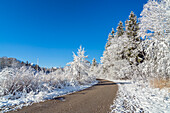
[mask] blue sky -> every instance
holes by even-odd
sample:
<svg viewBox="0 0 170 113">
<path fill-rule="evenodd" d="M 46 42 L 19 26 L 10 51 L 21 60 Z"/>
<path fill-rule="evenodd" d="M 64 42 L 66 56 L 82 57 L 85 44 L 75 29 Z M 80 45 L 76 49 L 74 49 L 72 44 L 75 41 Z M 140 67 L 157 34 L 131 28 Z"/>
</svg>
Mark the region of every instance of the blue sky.
<svg viewBox="0 0 170 113">
<path fill-rule="evenodd" d="M 72 56 L 72 52 L 77 52 L 77 48 L 81 45 L 85 48 L 86 54 L 89 55 L 89 62 L 95 57 L 99 63 L 101 55 L 102 56 L 107 39 L 108 34 L 111 30 L 112 26 L 116 30 L 117 25 L 120 20 L 124 22 L 128 17 L 131 11 L 133 11 L 139 17 L 144 5 L 148 0 L 0 0 L 0 57 L 6 56 L 9 57 L 13 57 L 26 62 L 27 61 L 31 62 L 36 63 L 37 58 L 39 58 L 39 65 L 45 67 L 52 67 L 65 66 L 65 64 L 73 60 Z"/>
</svg>

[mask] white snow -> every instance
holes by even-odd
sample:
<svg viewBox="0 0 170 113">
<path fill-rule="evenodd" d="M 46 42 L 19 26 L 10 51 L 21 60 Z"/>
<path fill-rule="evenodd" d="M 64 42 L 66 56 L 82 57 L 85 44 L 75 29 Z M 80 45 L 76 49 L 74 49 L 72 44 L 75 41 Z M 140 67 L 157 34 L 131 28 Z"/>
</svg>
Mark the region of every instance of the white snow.
<svg viewBox="0 0 170 113">
<path fill-rule="evenodd" d="M 118 86 L 119 86 L 117 97 L 114 103 L 111 107 L 111 113 L 125 113 L 129 112 L 140 113 L 142 112 L 147 113 L 169 113 L 170 109 L 170 92 L 168 92 L 168 89 L 164 89 L 152 88 L 151 87 L 148 82 L 140 81 L 136 82 L 122 81 L 117 81 L 113 80 L 114 82 L 118 82 Z M 120 84 L 121 83 L 123 84 Z"/>
</svg>

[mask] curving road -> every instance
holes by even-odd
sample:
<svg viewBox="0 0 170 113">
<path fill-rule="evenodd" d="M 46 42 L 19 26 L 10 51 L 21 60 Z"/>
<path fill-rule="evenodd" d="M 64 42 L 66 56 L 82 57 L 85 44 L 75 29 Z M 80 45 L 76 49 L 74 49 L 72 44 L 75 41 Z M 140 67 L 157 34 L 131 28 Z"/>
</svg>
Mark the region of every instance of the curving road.
<svg viewBox="0 0 170 113">
<path fill-rule="evenodd" d="M 55 98 L 55 99 L 39 103 L 36 103 L 32 105 L 27 107 L 23 107 L 23 109 L 16 111 L 9 112 L 12 113 L 106 113 L 110 112 L 110 105 L 114 104 L 113 103 L 114 98 L 115 99 L 118 88 L 118 86 L 114 83 L 110 81 L 103 80 L 99 80 L 99 83 L 96 85 L 87 89 L 82 91 L 76 92 L 72 94 L 67 95 Z"/>
</svg>

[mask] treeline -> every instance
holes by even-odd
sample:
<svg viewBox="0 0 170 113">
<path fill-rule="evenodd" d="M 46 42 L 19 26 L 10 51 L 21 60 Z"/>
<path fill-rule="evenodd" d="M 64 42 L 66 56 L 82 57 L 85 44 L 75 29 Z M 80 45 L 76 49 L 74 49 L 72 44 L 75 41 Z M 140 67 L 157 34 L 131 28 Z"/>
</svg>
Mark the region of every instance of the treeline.
<svg viewBox="0 0 170 113">
<path fill-rule="evenodd" d="M 137 79 L 141 78 L 145 79 L 149 77 L 164 78 L 169 79 L 170 75 L 170 20 L 170 16 L 169 12 L 170 10 L 169 6 L 170 2 L 169 0 L 162 0 L 158 1 L 154 0 L 150 0 L 144 5 L 144 9 L 141 13 L 141 17 L 139 19 L 132 11 L 130 14 L 128 19 L 124 22 L 120 21 L 117 28 L 115 33 L 114 28 L 109 34 L 103 55 L 101 58 L 100 75 L 108 78 L 117 79 L 130 79 L 132 78 Z"/>
</svg>

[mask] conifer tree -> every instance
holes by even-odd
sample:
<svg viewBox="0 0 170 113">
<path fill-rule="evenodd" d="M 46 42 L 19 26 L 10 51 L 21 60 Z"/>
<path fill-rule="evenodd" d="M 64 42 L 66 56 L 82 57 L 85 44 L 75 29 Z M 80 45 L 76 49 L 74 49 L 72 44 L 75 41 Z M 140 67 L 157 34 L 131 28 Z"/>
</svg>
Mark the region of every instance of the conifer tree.
<svg viewBox="0 0 170 113">
<path fill-rule="evenodd" d="M 82 81 L 84 81 L 82 80 L 88 77 L 88 73 L 90 66 L 89 61 L 88 61 L 85 59 L 89 57 L 84 55 L 86 54 L 85 53 L 84 48 L 83 49 L 80 45 L 80 48 L 78 49 L 77 56 L 73 51 L 73 55 L 74 59 L 72 62 L 66 64 L 69 65 L 70 65 L 69 73 L 72 74 L 73 77 L 77 79 L 75 80 L 80 82 Z"/>
<path fill-rule="evenodd" d="M 97 63 L 95 57 L 92 61 L 92 66 L 97 66 Z"/>
<path fill-rule="evenodd" d="M 126 20 L 125 24 L 126 26 L 126 34 L 129 39 L 129 43 L 128 47 L 125 48 L 124 54 L 125 58 L 129 61 L 130 65 L 134 64 L 138 65 L 139 63 L 143 62 L 144 58 L 144 54 L 143 50 L 141 51 L 139 51 L 139 46 L 141 42 L 141 40 L 139 36 L 138 37 L 139 23 L 137 23 L 137 18 L 135 14 L 134 14 L 132 10 L 129 16 L 129 20 Z"/>
<path fill-rule="evenodd" d="M 90 71 L 93 72 L 94 72 L 97 66 L 97 63 L 95 58 L 93 58 L 91 67 Z"/>
<path fill-rule="evenodd" d="M 126 33 L 128 37 L 128 38 L 135 37 L 137 36 L 137 32 L 139 29 L 139 24 L 137 22 L 137 18 L 135 14 L 133 12 L 132 10 L 129 16 L 129 20 L 126 20 L 126 25 L 125 23 L 126 27 Z"/>
<path fill-rule="evenodd" d="M 115 32 L 113 28 L 112 29 L 111 33 L 109 33 L 108 37 L 107 41 L 108 40 L 106 44 L 105 49 L 107 49 L 111 44 L 111 39 L 114 38 L 114 34 Z"/>
<path fill-rule="evenodd" d="M 123 27 L 124 29 L 122 21 L 120 21 L 116 30 L 117 30 L 116 35 L 118 37 L 122 36 L 124 34 L 124 30 Z"/>
<path fill-rule="evenodd" d="M 106 73 L 108 70 L 109 64 L 110 66 L 111 57 L 109 51 L 108 53 L 108 48 L 112 45 L 112 41 L 114 38 L 114 32 L 115 34 L 113 27 L 111 33 L 109 33 L 108 37 L 107 41 L 108 40 L 106 44 L 104 54 L 103 52 L 103 57 L 101 59 L 101 63 L 105 64 L 103 66 L 103 73 Z"/>
</svg>

